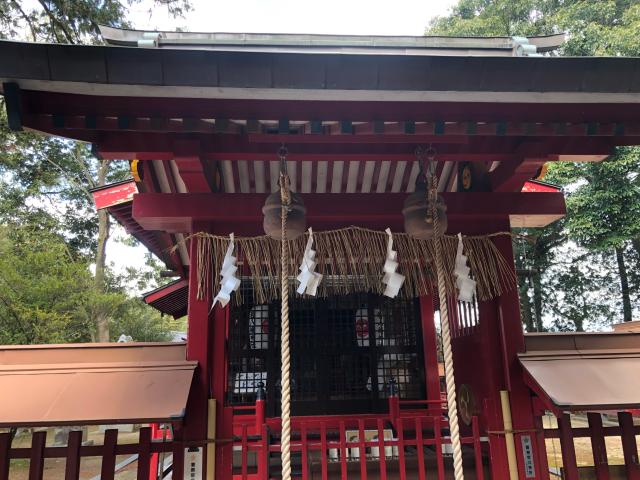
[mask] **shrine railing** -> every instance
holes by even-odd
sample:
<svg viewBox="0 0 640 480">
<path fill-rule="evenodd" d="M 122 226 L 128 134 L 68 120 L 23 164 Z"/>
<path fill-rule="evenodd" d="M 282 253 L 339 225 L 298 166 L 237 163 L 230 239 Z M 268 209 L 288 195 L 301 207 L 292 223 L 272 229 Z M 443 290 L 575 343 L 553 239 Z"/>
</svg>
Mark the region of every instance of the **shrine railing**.
<svg viewBox="0 0 640 480">
<path fill-rule="evenodd" d="M 172 479 L 182 480 L 183 476 L 184 451 L 185 443 L 159 440 L 152 438 L 152 427 L 142 427 L 139 432 L 139 438 L 137 443 L 118 444 L 118 429 L 105 430 L 103 445 L 87 445 L 82 443 L 83 435 L 82 430 L 73 430 L 69 432 L 67 445 L 61 446 L 47 446 L 47 431 L 37 431 L 32 434 L 30 447 L 12 448 L 12 436 L 10 432 L 0 433 L 0 480 L 10 480 L 11 460 L 28 460 L 28 479 L 33 480 L 44 479 L 45 459 L 64 459 L 64 480 L 77 480 L 81 478 L 81 459 L 91 457 L 101 457 L 100 474 L 97 478 L 104 480 L 112 480 L 116 477 L 117 457 L 122 455 L 135 456 L 136 479 L 165 478 L 164 471 L 158 476 L 158 460 L 163 461 L 165 456 L 172 455 Z M 164 470 L 165 462 L 159 467 Z"/>
<path fill-rule="evenodd" d="M 452 441 L 443 431 L 449 427 L 441 417 L 416 416 L 411 418 L 399 417 L 392 424 L 389 417 L 330 420 L 307 420 L 294 422 L 291 445 L 293 470 L 295 477 L 303 479 L 318 478 L 325 480 L 332 478 L 359 478 L 363 480 L 374 478 L 385 480 L 392 475 L 398 475 L 401 480 L 416 478 L 423 480 L 436 474 L 439 480 L 445 479 L 445 459 L 447 447 Z M 279 456 L 280 450 L 279 431 L 274 431 L 265 423 L 259 436 L 250 436 L 246 423 L 233 443 L 237 461 L 233 480 L 266 480 L 274 477 L 279 468 Z M 478 429 L 478 422 L 476 416 L 472 419 L 473 435 L 462 438 L 462 444 L 473 449 L 475 478 L 484 480 L 484 470 L 482 458 L 482 446 Z M 429 454 L 425 455 L 425 449 L 429 449 Z"/>
<path fill-rule="evenodd" d="M 540 448 L 546 449 L 548 465 L 544 465 L 555 477 L 570 480 L 577 480 L 588 471 L 593 478 L 602 479 L 617 478 L 640 479 L 640 469 L 636 436 L 640 434 L 640 425 L 635 425 L 631 412 L 623 411 L 617 413 L 617 419 L 612 420 L 596 412 L 591 412 L 584 415 L 572 415 L 565 413 L 556 418 L 550 415 L 536 417 L 543 435 L 539 436 Z M 580 447 L 580 452 L 584 458 L 585 443 L 589 444 L 594 464 L 578 467 L 578 456 L 576 450 Z M 552 444 L 547 449 L 545 440 Z M 545 418 L 550 425 L 544 425 Z M 614 439 L 620 443 L 615 445 Z M 557 426 L 551 425 L 557 421 Z M 559 445 L 553 444 L 559 440 Z M 619 451 L 622 450 L 622 460 Z M 572 426 L 572 416 L 574 421 Z"/>
<path fill-rule="evenodd" d="M 378 415 L 368 414 L 346 416 L 300 417 L 292 419 L 291 445 L 293 477 L 301 480 L 320 479 L 324 480 L 357 478 L 362 480 L 396 478 L 401 480 L 434 478 L 445 479 L 445 472 L 451 468 L 449 427 L 440 401 L 399 401 L 397 397 L 390 397 L 388 413 Z M 233 454 L 234 459 L 233 480 L 268 480 L 279 477 L 280 461 L 280 420 L 260 418 L 263 407 L 258 400 L 255 410 L 243 406 L 234 424 Z M 477 417 L 473 417 L 469 435 L 461 437 L 465 453 L 465 468 L 468 478 L 484 479 L 483 456 L 488 457 L 488 444 L 482 441 Z"/>
</svg>

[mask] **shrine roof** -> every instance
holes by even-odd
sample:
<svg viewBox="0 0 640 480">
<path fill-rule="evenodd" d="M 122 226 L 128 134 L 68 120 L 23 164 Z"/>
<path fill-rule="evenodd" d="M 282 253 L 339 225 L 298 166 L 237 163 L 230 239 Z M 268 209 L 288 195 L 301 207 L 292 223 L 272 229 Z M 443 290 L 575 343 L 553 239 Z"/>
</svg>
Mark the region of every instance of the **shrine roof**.
<svg viewBox="0 0 640 480">
<path fill-rule="evenodd" d="M 420 55 L 411 55 L 406 47 L 391 52 L 384 47 L 370 47 L 367 56 L 348 50 L 334 51 L 304 49 L 293 53 L 288 50 L 253 51 L 244 47 L 226 51 L 193 47 L 185 48 L 147 48 L 112 46 L 86 46 L 0 41 L 0 81 L 18 83 L 21 89 L 96 95 L 154 97 L 262 99 L 269 100 L 306 100 L 483 102 L 573 103 L 592 102 L 639 102 L 640 59 L 611 57 L 554 57 L 482 56 L 452 54 L 436 55 L 428 49 Z"/>
<path fill-rule="evenodd" d="M 640 390 L 638 382 L 629 380 L 637 378 L 640 371 L 640 334 L 611 332 L 603 333 L 545 333 L 529 334 L 525 335 L 526 351 L 518 356 L 524 370 L 525 381 L 539 397 L 547 408 L 555 413 L 575 411 L 615 411 L 639 407 Z"/>
<path fill-rule="evenodd" d="M 94 343 L 86 344 L 1 346 L 0 351 L 0 390 L 4 392 L 20 392 L 20 395 L 0 395 L 0 426 L 31 426 L 136 423 L 180 421 L 183 417 L 196 362 L 186 361 L 185 343 Z"/>
</svg>

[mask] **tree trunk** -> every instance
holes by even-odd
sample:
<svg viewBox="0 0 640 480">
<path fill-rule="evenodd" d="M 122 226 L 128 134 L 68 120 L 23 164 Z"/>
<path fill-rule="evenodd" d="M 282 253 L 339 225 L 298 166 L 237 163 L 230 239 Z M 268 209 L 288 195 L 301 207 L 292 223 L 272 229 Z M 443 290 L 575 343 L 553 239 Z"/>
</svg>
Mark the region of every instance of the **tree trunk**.
<svg viewBox="0 0 640 480">
<path fill-rule="evenodd" d="M 632 242 L 632 246 L 635 251 L 635 256 L 637 260 L 637 268 L 640 269 L 640 238 L 635 238 L 630 242 Z"/>
<path fill-rule="evenodd" d="M 623 312 L 623 321 L 627 322 L 632 320 L 632 311 L 630 297 L 628 278 L 624 257 L 623 248 L 618 246 L 615 250 L 616 258 L 619 272 L 622 296 Z"/>
<path fill-rule="evenodd" d="M 538 332 L 543 332 L 544 330 L 542 314 L 542 305 L 543 303 L 542 298 L 543 292 L 542 294 L 541 276 L 539 272 L 533 273 L 533 293 L 534 307 L 536 330 Z"/>
<path fill-rule="evenodd" d="M 95 274 L 95 288 L 100 294 L 105 292 L 106 245 L 110 234 L 110 221 L 109 216 L 106 210 L 98 210 L 98 231 Z M 96 312 L 94 320 L 95 320 L 97 331 L 97 342 L 108 342 L 110 338 L 109 333 L 108 316 L 103 312 Z M 97 186 L 105 186 L 106 180 L 109 164 L 108 160 L 101 159 L 98 171 Z"/>
<path fill-rule="evenodd" d="M 531 302 L 528 293 L 527 277 L 520 277 L 519 282 L 519 290 L 520 298 L 521 314 L 522 320 L 525 325 L 528 333 L 535 331 L 532 315 L 532 309 Z"/>
</svg>

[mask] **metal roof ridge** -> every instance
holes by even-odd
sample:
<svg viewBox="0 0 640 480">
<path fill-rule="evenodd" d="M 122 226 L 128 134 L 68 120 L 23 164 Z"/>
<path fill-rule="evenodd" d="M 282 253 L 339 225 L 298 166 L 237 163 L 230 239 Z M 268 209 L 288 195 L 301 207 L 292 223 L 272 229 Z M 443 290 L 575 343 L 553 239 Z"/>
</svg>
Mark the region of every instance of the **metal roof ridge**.
<svg viewBox="0 0 640 480">
<path fill-rule="evenodd" d="M 186 345 L 186 342 L 100 342 L 90 343 L 89 341 L 84 343 L 70 343 L 48 344 L 13 345 L 4 345 L 0 346 L 0 352 L 11 350 L 11 351 L 22 350 L 42 350 L 65 349 L 115 348 L 154 347 L 182 346 Z"/>
<path fill-rule="evenodd" d="M 90 371 L 94 372 L 113 371 L 163 370 L 171 370 L 192 369 L 197 365 L 198 361 L 180 360 L 160 360 L 156 361 L 146 360 L 137 361 L 81 363 L 72 362 L 68 363 L 18 364 L 0 364 L 0 375 L 15 374 L 37 374 L 45 372 L 50 373 L 71 373 L 79 371 Z"/>
<path fill-rule="evenodd" d="M 154 47 L 184 45 L 195 46 L 212 46 L 263 47 L 280 48 L 284 47 L 311 48 L 335 48 L 356 47 L 370 49 L 394 49 L 403 48 L 407 49 L 498 50 L 514 50 L 524 43 L 532 43 L 533 50 L 546 51 L 557 49 L 564 41 L 565 37 L 564 33 L 532 37 L 495 36 L 491 37 L 455 36 L 370 35 L 354 35 L 299 33 L 255 33 L 233 32 L 197 32 L 153 31 L 117 28 L 106 26 L 99 26 L 100 32 L 105 42 L 111 45 L 126 45 L 142 47 Z"/>
</svg>

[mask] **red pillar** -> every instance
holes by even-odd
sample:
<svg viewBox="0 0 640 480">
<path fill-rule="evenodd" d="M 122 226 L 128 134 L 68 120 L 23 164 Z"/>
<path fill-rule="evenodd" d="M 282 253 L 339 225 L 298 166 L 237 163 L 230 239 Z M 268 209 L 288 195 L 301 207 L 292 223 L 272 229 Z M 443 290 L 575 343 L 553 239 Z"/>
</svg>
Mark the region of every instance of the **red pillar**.
<svg viewBox="0 0 640 480">
<path fill-rule="evenodd" d="M 216 402 L 216 438 L 221 439 L 233 438 L 233 420 L 232 409 L 225 406 L 225 399 L 227 376 L 226 349 L 226 343 L 229 320 L 229 307 L 223 308 L 216 306 L 213 311 L 211 362 L 211 375 L 212 397 Z M 221 443 L 216 446 L 215 478 L 221 480 L 228 480 L 232 478 L 232 461 L 233 451 L 231 443 Z"/>
<path fill-rule="evenodd" d="M 420 305 L 425 372 L 426 394 L 427 401 L 440 401 L 441 397 L 437 352 L 437 334 L 434 321 L 434 315 L 433 296 L 420 296 Z M 439 404 L 429 404 L 428 408 L 436 414 L 440 412 L 441 408 Z"/>
<path fill-rule="evenodd" d="M 516 451 L 520 478 L 525 478 L 525 467 L 522 444 L 523 435 L 530 436 L 535 470 L 535 477 L 527 478 L 548 478 L 548 471 L 543 471 L 545 462 L 542 456 L 546 455 L 546 451 L 540 451 L 534 435 L 536 425 L 531 393 L 523 380 L 523 372 L 517 354 L 525 351 L 524 333 L 520 313 L 520 305 L 517 286 L 515 283 L 510 289 L 497 298 L 499 338 L 500 349 L 502 356 L 502 363 L 504 386 L 509 392 L 513 425 L 514 430 L 524 432 L 515 434 Z M 511 239 L 509 235 L 494 237 L 493 241 L 499 251 L 507 261 L 515 276 L 515 267 Z M 505 221 L 505 230 L 509 231 L 509 224 Z M 495 392 L 497 402 L 499 400 L 499 392 Z"/>
<path fill-rule="evenodd" d="M 209 347 L 210 343 L 209 320 L 209 314 L 211 303 L 211 288 L 206 288 L 202 299 L 197 298 L 198 285 L 197 272 L 197 239 L 192 239 L 190 243 L 189 293 L 188 314 L 188 325 L 186 355 L 188 360 L 198 361 L 198 363 L 188 400 L 182 435 L 183 441 L 205 441 L 207 437 L 207 419 L 208 401 L 210 394 L 210 387 L 209 380 L 210 376 Z M 206 464 L 205 460 L 203 472 Z"/>
</svg>

